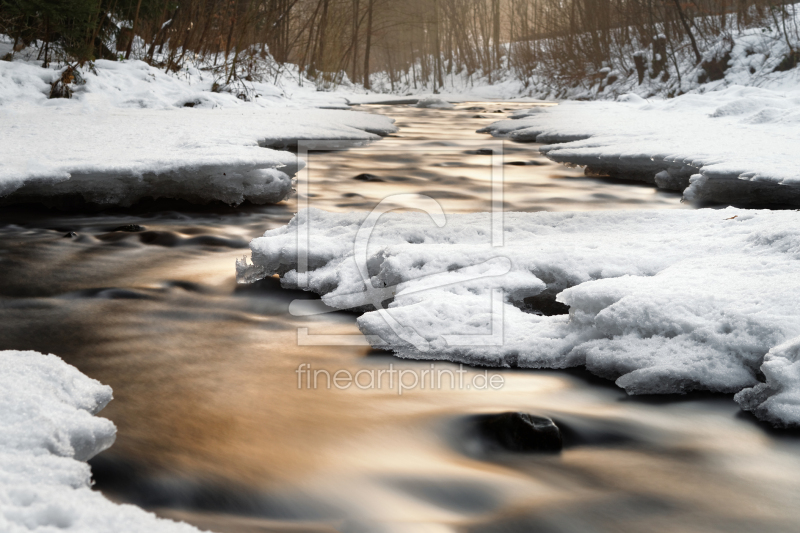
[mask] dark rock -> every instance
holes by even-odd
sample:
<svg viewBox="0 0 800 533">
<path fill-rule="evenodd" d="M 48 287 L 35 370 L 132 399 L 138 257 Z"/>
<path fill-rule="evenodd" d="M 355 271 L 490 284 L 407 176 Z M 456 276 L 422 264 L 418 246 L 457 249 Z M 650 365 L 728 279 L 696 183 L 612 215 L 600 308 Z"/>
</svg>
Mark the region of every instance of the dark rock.
<svg viewBox="0 0 800 533">
<path fill-rule="evenodd" d="M 725 77 L 725 73 L 729 67 L 729 63 L 731 60 L 731 54 L 729 50 L 723 56 L 707 60 L 702 62 L 701 67 L 703 71 L 698 75 L 698 83 L 704 83 L 721 80 Z"/>
<path fill-rule="evenodd" d="M 499 109 L 497 110 L 495 110 L 494 113 L 504 113 L 504 111 Z"/>
<path fill-rule="evenodd" d="M 473 106 L 471 107 L 465 108 L 466 111 L 483 111 L 486 109 L 483 107 L 477 106 Z"/>
<path fill-rule="evenodd" d="M 523 299 L 523 304 L 520 308 L 525 312 L 547 316 L 563 315 L 569 313 L 569 306 L 555 300 L 555 295 L 548 293 L 543 293 L 529 297 Z"/>
<path fill-rule="evenodd" d="M 487 117 L 480 115 L 475 115 L 470 118 L 479 119 L 483 119 Z"/>
<path fill-rule="evenodd" d="M 173 232 L 161 231 L 145 231 L 138 236 L 141 243 L 168 247 L 172 247 L 180 245 L 183 239 Z"/>
<path fill-rule="evenodd" d="M 473 155 L 493 155 L 493 152 L 494 153 L 492 149 L 478 149 L 476 150 L 470 150 L 465 152 L 466 154 Z"/>
<path fill-rule="evenodd" d="M 145 231 L 146 227 L 136 224 L 129 224 L 125 225 L 119 226 L 109 231 L 116 232 L 138 232 Z"/>
<path fill-rule="evenodd" d="M 507 162 L 504 164 L 515 166 L 543 166 L 549 163 L 545 161 L 530 160 L 526 161 L 513 161 Z"/>
<path fill-rule="evenodd" d="M 385 181 L 385 180 L 375 175 L 367 173 L 362 173 L 352 178 L 359 181 L 376 182 L 381 182 Z"/>
<path fill-rule="evenodd" d="M 76 232 L 72 231 L 70 231 L 63 236 L 63 238 L 74 238 L 78 237 L 78 234 Z"/>
<path fill-rule="evenodd" d="M 152 299 L 151 296 L 143 292 L 129 289 L 119 288 L 95 288 L 78 291 L 73 295 L 87 298 L 108 299 L 135 299 L 139 300 L 146 299 Z"/>
<path fill-rule="evenodd" d="M 479 434 L 490 448 L 497 448 L 508 451 L 528 453 L 533 452 L 559 452 L 562 448 L 562 438 L 560 430 L 550 418 L 518 412 L 508 412 L 494 415 L 484 415 L 476 417 L 476 427 Z"/>
<path fill-rule="evenodd" d="M 791 50 L 782 60 L 779 65 L 775 67 L 774 71 L 779 72 L 787 71 L 792 69 L 796 67 L 800 64 L 800 51 L 796 50 Z"/>
</svg>

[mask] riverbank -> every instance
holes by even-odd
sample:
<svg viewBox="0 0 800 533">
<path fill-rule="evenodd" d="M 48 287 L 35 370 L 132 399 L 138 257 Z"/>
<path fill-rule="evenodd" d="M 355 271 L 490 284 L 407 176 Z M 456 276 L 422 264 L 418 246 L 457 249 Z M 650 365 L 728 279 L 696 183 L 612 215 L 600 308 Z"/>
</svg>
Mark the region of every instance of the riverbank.
<svg viewBox="0 0 800 533">
<path fill-rule="evenodd" d="M 783 533 L 797 522 L 798 441 L 790 431 L 773 432 L 744 412 L 727 393 L 636 397 L 586 372 L 502 368 L 488 371 L 504 376 L 501 390 L 417 387 L 411 390 L 324 386 L 298 388 L 298 367 L 344 372 L 405 370 L 408 377 L 431 370 L 431 363 L 396 358 L 363 342 L 354 313 L 333 312 L 306 317 L 290 313 L 292 301 L 315 298 L 311 293 L 284 289 L 273 276 L 253 284 L 237 284 L 233 264 L 247 252 L 248 241 L 288 224 L 297 209 L 292 197 L 276 205 L 205 206 L 159 209 L 145 206 L 92 212 L 3 207 L 0 218 L 0 346 L 56 354 L 88 376 L 112 387 L 115 397 L 101 413 L 117 426 L 117 442 L 92 460 L 95 489 L 112 498 L 222 533 L 258 528 L 268 531 L 369 531 L 395 533 L 421 530 L 480 533 L 503 527 L 529 531 L 553 525 L 569 530 L 639 531 L 644 523 L 662 531 L 731 531 L 738 527 Z M 400 136 L 350 150 L 313 154 L 309 160 L 311 205 L 342 216 L 356 209 L 368 210 L 388 194 L 411 193 L 434 197 L 447 212 L 473 217 L 491 206 L 489 149 L 500 143 L 474 131 L 522 104 L 481 102 L 440 109 L 393 106 L 370 108 L 397 119 Z M 506 209 L 513 211 L 558 211 L 538 216 L 566 217 L 573 211 L 628 210 L 622 218 L 632 221 L 640 209 L 671 214 L 678 221 L 695 213 L 679 196 L 647 185 L 594 177 L 545 159 L 531 144 L 505 143 Z M 515 410 L 551 417 L 564 432 L 564 450 L 557 455 L 489 453 L 463 427 L 471 416 Z M 298 335 L 305 328 L 312 340 L 327 335 L 361 338 L 360 346 L 299 344 Z M 485 369 L 464 367 L 466 383 L 479 383 Z M 434 369 L 457 372 L 459 366 L 438 360 Z M 412 140 L 415 150 L 401 151 Z"/>
<path fill-rule="evenodd" d="M 800 92 L 733 86 L 711 92 L 684 95 L 671 99 L 644 99 L 632 94 L 620 97 L 618 101 L 563 102 L 556 106 L 542 106 L 518 113 L 511 119 L 497 122 L 479 131 L 521 142 L 552 143 L 540 150 L 553 161 L 584 166 L 589 175 L 606 175 L 621 179 L 643 181 L 664 189 L 681 191 L 686 201 L 755 206 L 800 205 L 800 153 L 795 149 L 800 143 Z"/>
<path fill-rule="evenodd" d="M 86 461 L 109 447 L 115 440 L 116 428 L 111 421 L 95 416 L 112 398 L 111 388 L 89 378 L 54 355 L 45 355 L 35 352 L 0 351 L 0 508 L 0 529 L 7 533 L 37 532 L 69 530 L 84 533 L 131 532 L 190 533 L 199 531 L 188 524 L 161 519 L 134 506 L 115 504 L 92 489 L 91 471 Z"/>
<path fill-rule="evenodd" d="M 392 350 L 399 357 L 514 368 L 564 368 L 583 366 L 598 376 L 612 379 L 630 394 L 680 394 L 695 390 L 735 393 L 742 407 L 779 426 L 800 425 L 794 398 L 799 395 L 796 354 L 800 330 L 800 271 L 796 270 L 800 238 L 795 211 L 727 210 L 572 213 L 508 213 L 503 216 L 501 246 L 491 240 L 493 223 L 488 213 L 458 215 L 406 213 L 384 215 L 360 245 L 357 235 L 366 222 L 364 213 L 336 214 L 314 209 L 299 213 L 288 226 L 270 231 L 251 243 L 253 265 L 239 264 L 240 278 L 252 280 L 280 273 L 284 287 L 315 291 L 327 306 L 342 309 L 370 309 L 358 319 L 359 328 L 375 347 Z M 298 235 L 308 235 L 308 278 L 298 275 Z M 389 301 L 387 309 L 375 309 L 380 301 Z M 764 372 L 766 385 L 757 377 Z"/>
<path fill-rule="evenodd" d="M 237 95 L 212 91 L 212 82 L 197 74 L 196 79 L 183 80 L 139 61 L 116 62 L 101 60 L 79 71 L 66 67 L 41 68 L 40 61 L 0 61 L 0 204 L 35 202 L 61 206 L 129 206 L 143 199 L 171 199 L 202 203 L 218 201 L 234 205 L 247 201 L 260 204 L 280 202 L 291 192 L 291 178 L 302 162 L 284 149 L 296 146 L 298 140 L 328 140 L 355 143 L 371 142 L 396 131 L 389 117 L 350 111 L 339 97 L 290 99 L 267 84 L 255 88 L 265 95 Z"/>
</svg>

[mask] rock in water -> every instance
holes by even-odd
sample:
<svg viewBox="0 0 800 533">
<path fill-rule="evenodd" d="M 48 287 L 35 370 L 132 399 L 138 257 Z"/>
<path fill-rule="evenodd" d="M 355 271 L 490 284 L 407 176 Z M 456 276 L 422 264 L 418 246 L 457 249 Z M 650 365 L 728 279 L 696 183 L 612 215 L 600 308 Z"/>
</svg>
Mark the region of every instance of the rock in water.
<svg viewBox="0 0 800 533">
<path fill-rule="evenodd" d="M 499 414 L 478 416 L 476 420 L 478 431 L 483 439 L 489 444 L 513 452 L 559 452 L 562 448 L 562 438 L 560 430 L 550 418 L 538 416 L 520 412 L 508 412 Z"/>
<path fill-rule="evenodd" d="M 367 173 L 363 173 L 354 177 L 353 179 L 361 181 L 376 182 L 383 182 L 383 179 L 375 175 Z"/>
<path fill-rule="evenodd" d="M 125 225 L 119 226 L 109 231 L 114 232 L 138 232 L 145 231 L 146 227 L 136 224 L 129 224 Z"/>
</svg>

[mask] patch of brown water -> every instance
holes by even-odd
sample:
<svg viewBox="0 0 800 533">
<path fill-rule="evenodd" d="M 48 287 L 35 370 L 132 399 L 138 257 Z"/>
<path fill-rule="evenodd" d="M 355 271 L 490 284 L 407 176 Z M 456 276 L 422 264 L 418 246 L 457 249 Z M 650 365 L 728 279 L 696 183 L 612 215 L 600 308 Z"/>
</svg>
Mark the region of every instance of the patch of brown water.
<svg viewBox="0 0 800 533">
<path fill-rule="evenodd" d="M 290 301 L 314 296 L 282 289 L 274 277 L 249 286 L 236 285 L 233 266 L 250 239 L 289 221 L 295 206 L 291 201 L 279 206 L 91 214 L 4 210 L 0 219 L 0 349 L 31 349 L 55 353 L 87 374 L 113 387 L 115 398 L 102 414 L 118 424 L 118 442 L 93 463 L 100 491 L 217 531 L 470 531 L 790 531 L 797 522 L 800 463 L 796 438 L 768 433 L 740 413 L 732 399 L 699 395 L 656 402 L 631 400 L 611 384 L 572 372 L 497 370 L 505 382 L 500 390 L 414 388 L 399 394 L 397 388 L 298 388 L 298 366 L 305 363 L 318 370 L 428 370 L 431 363 L 401 361 L 366 346 L 298 346 L 298 327 L 311 332 L 357 334 L 354 314 L 338 312 L 300 319 L 287 313 Z M 373 108 L 399 118 L 401 135 L 448 150 L 391 153 L 395 137 L 362 149 L 312 155 L 311 176 L 314 206 L 332 210 L 370 208 L 388 192 L 434 193 L 449 212 L 487 209 L 487 156 L 469 152 L 486 137 L 471 133 L 498 116 L 475 120 L 465 104 L 452 111 L 393 106 Z M 508 209 L 683 208 L 676 197 L 644 186 L 586 177 L 540 158 L 535 145 L 506 145 L 506 160 L 537 163 L 505 166 Z M 559 455 L 520 455 L 489 452 L 461 429 L 465 416 L 510 410 L 552 416 L 565 433 L 566 449 Z M 143 226 L 142 231 L 111 231 L 128 223 Z M 468 383 L 484 369 L 465 369 Z M 384 181 L 353 180 L 366 172 Z M 456 366 L 436 363 L 436 369 L 458 370 Z M 480 104 L 492 110 L 501 104 Z"/>
</svg>

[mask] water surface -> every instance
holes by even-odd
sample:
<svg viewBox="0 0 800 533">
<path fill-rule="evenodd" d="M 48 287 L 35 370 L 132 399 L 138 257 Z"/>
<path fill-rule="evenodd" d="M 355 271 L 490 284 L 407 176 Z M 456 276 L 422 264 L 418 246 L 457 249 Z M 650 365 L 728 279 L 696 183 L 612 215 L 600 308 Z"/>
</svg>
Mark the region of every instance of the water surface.
<svg viewBox="0 0 800 533">
<path fill-rule="evenodd" d="M 610 383 L 581 372 L 500 370 L 506 385 L 500 390 L 376 390 L 298 389 L 296 368 L 303 363 L 328 371 L 395 368 L 423 370 L 431 363 L 398 360 L 366 346 L 297 346 L 298 327 L 310 332 L 358 334 L 353 313 L 339 312 L 299 319 L 288 314 L 289 301 L 314 295 L 281 289 L 275 277 L 250 285 L 236 285 L 233 262 L 247 253 L 249 240 L 289 221 L 296 208 L 295 198 L 277 206 L 195 207 L 172 205 L 95 213 L 65 213 L 32 208 L 0 210 L 0 349 L 30 349 L 55 353 L 87 374 L 113 387 L 115 400 L 101 413 L 118 424 L 118 442 L 92 462 L 98 488 L 116 500 L 136 503 L 161 514 L 221 532 L 309 531 L 382 532 L 794 531 L 800 517 L 800 451 L 795 434 L 769 431 L 742 413 L 728 395 L 630 398 Z M 489 209 L 488 157 L 475 150 L 492 139 L 472 132 L 524 104 L 467 103 L 454 110 L 418 109 L 406 106 L 363 106 L 397 118 L 400 132 L 369 147 L 310 155 L 311 205 L 330 210 L 369 209 L 387 194 L 413 192 L 435 196 L 449 213 Z M 506 210 L 682 209 L 679 196 L 636 183 L 585 177 L 581 170 L 555 164 L 539 156 L 536 144 L 505 144 Z M 566 449 L 558 455 L 514 454 L 489 451 L 468 430 L 467 416 L 509 410 L 552 416 L 565 432 Z M 398 149 L 413 140 L 415 150 Z M 468 380 L 484 369 L 469 369 Z"/>
</svg>

